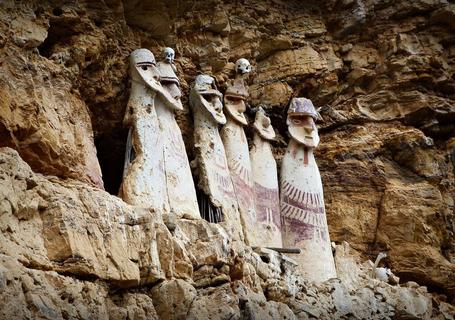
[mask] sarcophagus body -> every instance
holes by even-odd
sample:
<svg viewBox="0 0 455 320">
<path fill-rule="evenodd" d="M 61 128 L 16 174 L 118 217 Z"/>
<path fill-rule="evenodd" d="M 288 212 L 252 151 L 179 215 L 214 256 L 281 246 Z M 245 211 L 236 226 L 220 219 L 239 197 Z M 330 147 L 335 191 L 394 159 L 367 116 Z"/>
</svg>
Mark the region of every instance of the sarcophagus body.
<svg viewBox="0 0 455 320">
<path fill-rule="evenodd" d="M 272 247 L 278 248 L 282 247 L 279 195 L 279 187 L 276 162 L 273 155 L 270 143 L 275 137 L 275 133 L 271 125 L 270 119 L 266 116 L 264 111 L 261 107 L 257 112 L 255 121 L 253 125 L 254 131 L 253 143 L 250 152 L 250 156 L 252 167 L 252 172 L 254 187 L 254 195 L 256 215 L 257 220 L 255 224 L 257 230 L 258 238 L 253 245 L 257 246 Z"/>
<path fill-rule="evenodd" d="M 248 97 L 248 91 L 243 78 L 250 72 L 250 66 L 248 60 L 244 59 L 239 59 L 236 64 L 236 74 L 235 79 L 228 84 L 224 97 L 224 106 L 227 122 L 221 130 L 221 136 L 226 152 L 227 162 L 234 189 L 246 243 L 250 245 L 254 245 L 258 243 L 258 229 L 256 225 L 256 217 L 252 174 L 248 143 L 244 130 L 244 126 L 248 124 L 247 120 L 244 114 L 246 110 L 246 101 Z"/>
<path fill-rule="evenodd" d="M 231 234 L 238 239 L 243 239 L 243 234 L 235 195 L 226 158 L 226 153 L 219 132 L 218 125 L 226 123 L 226 119 L 222 110 L 222 95 L 216 88 L 213 77 L 205 75 L 199 75 L 193 84 L 190 94 L 190 104 L 193 110 L 194 122 L 194 134 L 196 159 L 198 171 L 199 204 L 202 216 L 207 220 L 211 222 L 221 223 L 226 229 Z"/>
<path fill-rule="evenodd" d="M 191 171 L 181 131 L 176 121 L 174 112 L 178 110 L 183 110 L 181 99 L 180 83 L 178 78 L 175 73 L 175 67 L 173 63 L 174 54 L 172 48 L 166 48 L 164 52 L 164 61 L 158 62 L 157 66 L 160 73 L 160 82 L 163 87 L 174 100 L 176 104 L 169 104 L 165 97 L 158 96 L 155 102 L 156 110 L 158 116 L 161 138 L 163 149 L 164 172 L 165 174 L 167 199 L 170 212 L 180 217 L 191 218 L 200 218 L 195 188 Z"/>
</svg>

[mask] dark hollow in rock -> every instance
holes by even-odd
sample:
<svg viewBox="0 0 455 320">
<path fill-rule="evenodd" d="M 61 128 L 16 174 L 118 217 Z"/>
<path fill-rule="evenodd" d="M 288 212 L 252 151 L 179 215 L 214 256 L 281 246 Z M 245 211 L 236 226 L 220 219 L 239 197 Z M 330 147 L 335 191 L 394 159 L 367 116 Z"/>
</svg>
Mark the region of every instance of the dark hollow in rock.
<svg viewBox="0 0 455 320">
<path fill-rule="evenodd" d="M 105 190 L 111 194 L 117 195 L 121 184 L 123 175 L 124 159 L 128 130 L 121 128 L 119 129 L 115 129 L 109 132 L 104 132 L 96 137 L 95 138 L 95 144 L 97 151 L 97 155 L 102 172 Z"/>
</svg>

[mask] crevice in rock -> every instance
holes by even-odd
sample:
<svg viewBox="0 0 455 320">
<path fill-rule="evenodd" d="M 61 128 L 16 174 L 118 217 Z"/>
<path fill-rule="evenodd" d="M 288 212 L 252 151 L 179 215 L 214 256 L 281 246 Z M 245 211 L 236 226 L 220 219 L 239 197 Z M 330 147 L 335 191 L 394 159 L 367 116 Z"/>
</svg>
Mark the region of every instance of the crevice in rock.
<svg viewBox="0 0 455 320">
<path fill-rule="evenodd" d="M 55 16 L 61 16 L 63 14 L 63 10 L 59 7 L 55 7 L 52 11 L 52 14 Z"/>
<path fill-rule="evenodd" d="M 105 190 L 111 194 L 117 195 L 122 181 L 123 175 L 124 162 L 126 143 L 128 132 L 128 130 L 123 128 L 116 128 L 98 135 L 95 139 L 95 144 L 97 151 L 97 155 L 102 173 Z"/>
<path fill-rule="evenodd" d="M 386 190 L 384 190 L 381 196 L 377 210 L 376 226 L 375 227 L 373 240 L 372 245 L 373 249 L 376 249 L 378 246 L 378 242 L 377 244 L 378 238 L 378 233 L 379 227 L 381 223 L 381 220 L 384 209 L 384 204 L 385 194 Z"/>
<path fill-rule="evenodd" d="M 396 274 L 400 279 L 400 283 L 405 283 L 410 281 L 418 283 L 421 286 L 426 286 L 428 291 L 428 292 L 432 292 L 440 294 L 449 294 L 445 289 L 438 284 L 434 283 L 431 279 L 422 274 L 413 273 L 409 272 L 399 272 Z"/>
<path fill-rule="evenodd" d="M 210 198 L 209 196 L 205 194 L 205 192 L 196 186 L 197 198 L 199 207 L 200 209 L 202 219 L 203 218 L 209 222 L 214 223 L 218 223 L 223 221 L 223 215 L 222 211 L 220 207 L 216 207 L 211 203 Z"/>
<path fill-rule="evenodd" d="M 54 16 L 49 21 L 50 26 L 48 30 L 48 36 L 40 46 L 38 46 L 38 50 L 41 56 L 48 58 L 50 58 L 53 53 L 53 49 L 56 44 L 69 45 L 70 39 L 73 36 L 78 33 L 76 30 L 77 23 L 74 21 L 70 21 L 61 17 L 63 14 L 62 8 L 54 8 L 52 12 Z"/>
<path fill-rule="evenodd" d="M 18 259 L 17 261 L 26 268 L 28 269 L 42 271 L 50 271 L 55 272 L 60 275 L 63 276 L 73 278 L 78 280 L 85 281 L 94 282 L 100 280 L 97 276 L 88 274 L 76 274 L 68 271 L 64 271 L 52 268 L 48 266 L 36 264 L 37 263 L 29 262 Z"/>
</svg>

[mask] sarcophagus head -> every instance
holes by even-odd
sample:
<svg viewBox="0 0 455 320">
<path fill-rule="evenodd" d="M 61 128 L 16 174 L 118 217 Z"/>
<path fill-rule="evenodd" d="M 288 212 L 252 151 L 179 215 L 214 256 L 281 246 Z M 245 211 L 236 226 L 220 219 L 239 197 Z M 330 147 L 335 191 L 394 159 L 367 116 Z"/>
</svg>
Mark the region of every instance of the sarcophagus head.
<svg viewBox="0 0 455 320">
<path fill-rule="evenodd" d="M 216 86 L 215 81 L 211 76 L 205 75 L 200 75 L 196 77 L 196 78 L 192 89 L 190 93 L 190 97 L 193 107 L 203 107 L 211 116 L 218 124 L 226 124 L 226 118 L 223 112 L 223 106 L 221 100 L 223 96 L 218 90 Z"/>
<path fill-rule="evenodd" d="M 321 118 L 310 99 L 302 98 L 293 98 L 288 109 L 287 120 L 288 129 L 291 136 L 294 139 L 299 143 L 311 148 L 315 148 L 319 143 L 319 136 L 315 121 Z"/>
<path fill-rule="evenodd" d="M 259 107 L 258 111 L 256 113 L 255 120 L 253 124 L 253 127 L 260 137 L 266 140 L 274 140 L 276 135 L 274 130 L 271 124 L 270 118 L 265 114 L 265 112 L 262 107 Z"/>
<path fill-rule="evenodd" d="M 152 87 L 159 85 L 160 76 L 160 72 L 156 66 L 156 62 L 155 58 L 153 54 L 150 50 L 141 48 L 143 49 L 138 49 L 132 52 L 130 56 L 130 75 L 132 80 L 138 82 L 142 82 Z"/>
<path fill-rule="evenodd" d="M 245 102 L 248 97 L 248 90 L 245 85 L 244 78 L 251 70 L 251 65 L 247 59 L 242 58 L 237 61 L 235 65 L 236 77 L 233 82 L 229 84 L 225 92 L 224 99 L 224 103 L 227 113 L 236 121 L 242 125 L 247 125 L 248 122 L 244 114 L 246 110 L 246 106 Z"/>
</svg>

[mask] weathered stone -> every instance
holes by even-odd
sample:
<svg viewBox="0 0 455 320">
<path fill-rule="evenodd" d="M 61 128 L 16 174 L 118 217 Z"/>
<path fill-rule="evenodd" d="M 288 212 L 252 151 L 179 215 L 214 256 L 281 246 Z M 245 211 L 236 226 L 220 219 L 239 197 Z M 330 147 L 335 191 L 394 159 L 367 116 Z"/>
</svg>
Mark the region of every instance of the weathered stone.
<svg viewBox="0 0 455 320">
<path fill-rule="evenodd" d="M 109 319 L 119 320 L 128 319 L 151 319 L 156 320 L 160 319 L 157 314 L 154 308 L 152 299 L 148 295 L 139 293 L 131 294 L 133 293 L 127 293 L 123 294 L 119 294 L 118 296 L 114 296 L 108 301 Z"/>
<path fill-rule="evenodd" d="M 284 82 L 274 82 L 270 84 L 255 84 L 250 87 L 251 97 L 252 103 L 255 105 L 263 104 L 267 106 L 273 107 L 277 107 L 279 106 L 283 107 L 288 104 L 293 92 L 292 88 L 288 84 Z"/>
<path fill-rule="evenodd" d="M 352 245 L 361 250 L 368 250 L 364 245 L 375 242 L 377 251 L 385 251 L 388 255 L 389 265 L 394 273 L 400 276 L 400 270 L 405 270 L 406 274 L 419 274 L 418 280 L 433 283 L 452 283 L 450 275 L 453 266 L 439 251 L 431 248 L 444 241 L 444 220 L 448 213 L 443 194 L 431 183 L 426 182 L 424 176 L 443 181 L 452 175 L 450 170 L 443 172 L 439 171 L 438 166 L 448 168 L 446 163 L 435 150 L 434 146 L 428 145 L 428 139 L 418 130 L 395 123 L 390 124 L 371 124 L 351 126 L 348 133 L 342 133 L 338 130 L 323 137 L 319 150 L 319 162 L 323 180 L 326 185 L 325 196 L 332 241 L 340 241 L 349 238 Z M 431 163 L 420 162 L 421 157 L 431 159 Z M 405 201 L 410 195 L 414 201 Z M 367 176 L 372 178 L 368 180 L 360 178 Z M 332 171 L 336 163 L 338 170 Z M 347 139 L 342 144 L 340 139 Z M 345 236 L 350 233 L 353 238 Z M 365 230 L 360 233 L 355 230 Z"/>
<path fill-rule="evenodd" d="M 7 71 L 26 66 L 24 63 L 9 55 L 0 66 L 2 70 L 0 79 L 2 99 L 0 103 L 1 114 L 0 118 L 2 137 L 1 146 L 7 146 L 14 147 L 35 171 L 59 176 L 76 178 L 103 187 L 101 172 L 96 155 L 96 151 L 93 141 L 93 134 L 89 115 L 86 107 L 80 97 L 71 92 L 71 86 L 66 85 L 64 79 L 52 77 L 52 66 L 45 62 L 41 62 L 40 72 L 35 69 L 34 75 L 29 77 L 22 77 L 15 72 Z M 35 83 L 45 83 L 47 80 L 48 85 L 36 87 Z M 61 121 L 70 117 L 71 121 Z"/>
<path fill-rule="evenodd" d="M 286 77 L 303 75 L 308 74 L 315 73 L 327 67 L 327 62 L 310 46 L 306 46 L 299 49 L 280 51 L 272 55 L 258 64 L 258 75 L 255 81 L 259 82 L 285 79 Z"/>
<path fill-rule="evenodd" d="M 148 227 L 153 221 L 140 226 L 129 225 L 124 222 L 137 215 L 134 209 L 115 197 L 109 195 L 103 191 L 75 181 L 69 181 L 65 183 L 57 183 L 32 172 L 29 166 L 21 160 L 16 151 L 8 148 L 0 148 L 0 158 L 1 186 L 0 190 L 3 216 L 10 218 L 1 220 L 2 252 L 20 260 L 27 265 L 88 277 L 94 276 L 115 282 L 123 286 L 139 284 L 142 267 L 149 269 L 146 282 L 154 282 L 161 277 L 159 257 L 153 244 L 154 232 L 147 232 Z M 23 198 L 32 198 L 38 201 L 36 208 L 19 205 Z M 143 250 L 148 253 L 143 255 L 138 254 Z M 147 239 L 148 243 L 141 244 Z M 28 213 L 24 214 L 25 209 Z"/>
<path fill-rule="evenodd" d="M 164 282 L 151 290 L 152 296 L 155 309 L 160 319 L 179 319 L 186 318 L 195 298 L 197 297 L 196 289 L 186 282 L 178 279 Z"/>
<path fill-rule="evenodd" d="M 273 301 L 269 302 L 263 302 L 247 301 L 242 312 L 242 317 L 246 319 L 276 319 L 280 318 L 285 319 L 298 319 L 287 305 L 282 303 Z"/>
<path fill-rule="evenodd" d="M 186 249 L 193 264 L 197 268 L 204 265 L 218 265 L 230 262 L 231 254 L 231 250 L 236 249 L 235 243 L 239 242 L 229 238 L 231 237 L 226 232 L 220 224 L 210 224 L 204 221 L 179 220 L 178 223 L 178 228 L 175 233 L 185 244 Z"/>
<path fill-rule="evenodd" d="M 401 288 L 397 290 L 396 297 L 397 301 L 396 308 L 396 317 L 399 319 L 429 319 L 431 315 L 431 299 L 427 295 L 421 294 L 415 291 L 412 291 L 406 288 Z"/>
<path fill-rule="evenodd" d="M 150 292 L 156 281 L 171 276 L 189 283 L 209 279 L 198 288 L 204 317 L 219 315 L 211 297 L 229 297 L 229 302 L 221 301 L 223 316 L 240 317 L 246 306 L 267 317 L 270 299 L 288 305 L 298 318 L 339 318 L 332 291 L 350 304 L 337 303 L 346 318 L 371 319 L 414 318 L 453 319 L 453 264 L 455 256 L 453 207 L 455 156 L 453 94 L 455 90 L 453 75 L 455 51 L 453 35 L 453 5 L 445 0 L 392 1 L 334 0 L 319 2 L 253 0 L 240 3 L 216 0 L 200 2 L 149 0 L 69 1 L 6 1 L 0 1 L 0 97 L 0 145 L 14 147 L 35 173 L 14 157 L 0 171 L 5 183 L 0 183 L 0 250 L 9 260 L 0 259 L 0 318 L 40 318 L 99 319 L 156 318 Z M 192 117 L 186 96 L 190 84 L 198 73 L 209 72 L 224 89 L 238 58 L 247 56 L 257 74 L 250 89 L 252 111 L 262 103 L 267 109 L 278 137 L 272 148 L 279 167 L 287 142 L 283 108 L 293 96 L 306 95 L 322 108 L 321 143 L 317 156 L 322 177 L 331 239 L 337 242 L 348 241 L 351 246 L 345 258 L 336 257 L 338 273 L 340 260 L 345 264 L 341 283 L 311 285 L 293 273 L 291 261 L 281 259 L 281 274 L 273 255 L 255 253 L 231 237 L 221 224 L 180 219 L 162 224 L 159 213 L 130 207 L 118 199 L 85 184 L 101 186 L 100 162 L 106 190 L 116 195 L 122 178 L 126 133 L 121 124 L 128 98 L 128 54 L 139 47 L 148 47 L 157 55 L 164 45 L 176 47 L 179 55 L 175 62 L 181 82 L 183 111 L 176 114 L 190 160 L 194 158 Z M 364 260 L 375 256 L 380 252 L 387 252 L 387 259 L 380 262 L 407 282 L 402 288 L 371 278 L 373 263 Z M 316 52 L 315 59 L 303 60 L 310 55 L 301 53 L 310 47 Z M 91 250 L 97 260 L 85 261 L 72 253 L 81 252 L 92 260 Z M 49 261 L 48 254 L 61 254 L 66 260 Z M 134 281 L 116 276 L 121 274 L 140 274 Z M 137 282 L 149 285 L 118 290 Z M 158 249 L 157 240 L 170 247 Z M 254 134 L 246 129 L 249 144 Z M 207 265 L 206 273 L 196 273 Z M 278 56 L 284 60 L 269 63 Z M 45 240 L 43 233 L 55 237 Z M 112 241 L 121 235 L 122 241 Z"/>
<path fill-rule="evenodd" d="M 3 273 L 6 281 L 6 285 L 5 290 L 0 291 L 0 316 L 3 318 L 15 317 L 22 318 L 30 317 L 28 318 L 39 317 L 44 319 L 69 318 L 81 319 L 93 317 L 100 319 L 108 319 L 108 304 L 106 300 L 107 290 L 105 286 L 93 283 L 89 281 L 83 281 L 60 275 L 52 271 L 45 271 L 30 269 L 25 267 L 15 259 L 4 255 L 0 255 L 0 264 L 6 269 Z"/>
<path fill-rule="evenodd" d="M 186 317 L 188 319 L 240 319 L 239 301 L 228 284 L 219 287 L 202 290 L 194 300 Z"/>
<path fill-rule="evenodd" d="M 47 32 L 48 26 L 43 26 L 33 22 L 27 17 L 19 17 L 11 22 L 11 27 L 16 30 L 15 35 L 14 33 L 13 41 L 19 46 L 27 48 L 35 48 L 42 44 L 46 38 L 48 34 Z"/>
</svg>

